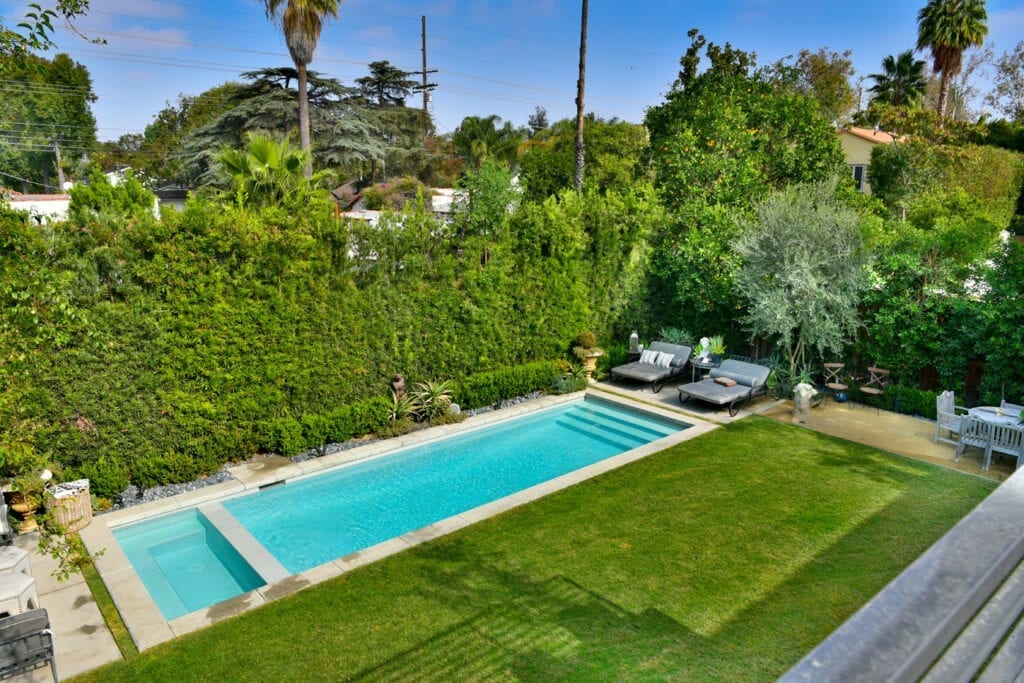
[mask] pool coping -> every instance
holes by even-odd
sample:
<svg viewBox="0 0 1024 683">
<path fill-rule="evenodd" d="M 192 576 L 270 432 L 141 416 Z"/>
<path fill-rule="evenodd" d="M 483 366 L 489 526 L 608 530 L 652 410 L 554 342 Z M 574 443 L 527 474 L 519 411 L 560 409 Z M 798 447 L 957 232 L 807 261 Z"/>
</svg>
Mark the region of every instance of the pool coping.
<svg viewBox="0 0 1024 683">
<path fill-rule="evenodd" d="M 299 463 L 289 462 L 272 467 L 256 467 L 248 462 L 229 469 L 235 480 L 94 517 L 80 534 L 136 646 L 141 651 L 335 577 L 349 571 L 533 501 L 718 428 L 716 424 L 687 413 L 644 403 L 592 388 L 585 392 L 544 398 L 467 418 L 461 423 L 434 427 Z M 452 436 L 469 432 L 563 404 L 579 401 L 587 397 L 615 404 L 689 426 L 689 428 L 411 532 L 276 581 L 236 597 L 168 621 L 162 615 L 111 532 L 116 527 L 186 509 L 213 506 L 230 499 L 254 493 L 267 486 L 304 479 L 323 472 Z"/>
</svg>

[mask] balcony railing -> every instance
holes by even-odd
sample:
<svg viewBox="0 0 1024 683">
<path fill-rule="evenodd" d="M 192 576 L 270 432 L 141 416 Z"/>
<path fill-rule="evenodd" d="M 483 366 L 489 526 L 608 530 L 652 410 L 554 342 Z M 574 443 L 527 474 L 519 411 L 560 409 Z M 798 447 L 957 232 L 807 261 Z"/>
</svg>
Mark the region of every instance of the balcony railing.
<svg viewBox="0 0 1024 683">
<path fill-rule="evenodd" d="M 779 680 L 788 683 L 803 681 L 985 681 L 1012 681 L 1024 673 L 1024 624 L 1021 619 L 1024 602 L 1024 468 L 1010 477 L 943 537 Z"/>
</svg>

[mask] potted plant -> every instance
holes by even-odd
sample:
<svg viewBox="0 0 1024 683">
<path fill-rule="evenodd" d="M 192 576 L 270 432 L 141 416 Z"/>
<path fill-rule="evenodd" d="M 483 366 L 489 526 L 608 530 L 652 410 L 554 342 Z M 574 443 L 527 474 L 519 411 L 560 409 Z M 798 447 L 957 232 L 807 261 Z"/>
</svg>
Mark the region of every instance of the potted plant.
<svg viewBox="0 0 1024 683">
<path fill-rule="evenodd" d="M 593 332 L 589 331 L 583 331 L 573 340 L 573 353 L 583 362 L 588 381 L 590 381 L 593 373 L 596 369 L 597 359 L 604 354 L 603 350 L 597 346 L 597 339 Z"/>
<path fill-rule="evenodd" d="M 716 335 L 709 338 L 709 350 L 713 362 L 720 363 L 726 350 L 723 335 Z"/>
</svg>

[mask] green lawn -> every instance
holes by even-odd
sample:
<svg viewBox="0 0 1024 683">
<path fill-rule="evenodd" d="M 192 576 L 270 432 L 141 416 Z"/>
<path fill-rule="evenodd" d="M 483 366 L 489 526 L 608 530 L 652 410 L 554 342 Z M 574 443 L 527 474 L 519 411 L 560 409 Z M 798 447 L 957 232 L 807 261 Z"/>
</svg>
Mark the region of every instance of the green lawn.
<svg viewBox="0 0 1024 683">
<path fill-rule="evenodd" d="M 997 484 L 754 416 L 521 508 L 91 673 L 84 680 L 553 680 L 771 680 L 785 671 L 985 497 Z"/>
</svg>

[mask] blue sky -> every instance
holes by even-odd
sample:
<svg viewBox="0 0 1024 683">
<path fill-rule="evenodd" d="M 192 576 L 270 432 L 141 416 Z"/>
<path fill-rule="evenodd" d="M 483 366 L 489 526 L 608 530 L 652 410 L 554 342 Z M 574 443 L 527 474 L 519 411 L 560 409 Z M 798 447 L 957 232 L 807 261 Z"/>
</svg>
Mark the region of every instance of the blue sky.
<svg viewBox="0 0 1024 683">
<path fill-rule="evenodd" d="M 326 25 L 311 68 L 350 84 L 368 73 L 367 63 L 383 59 L 409 71 L 421 68 L 421 15 L 426 15 L 428 68 L 437 69 L 431 107 L 439 132 L 451 132 L 466 115 L 495 115 L 522 126 L 537 105 L 545 108 L 551 121 L 573 116 L 579 51 L 580 3 L 545 0 L 502 2 L 495 0 L 347 0 L 341 3 L 339 18 Z M 877 72 L 883 57 L 913 47 L 916 40 L 916 13 L 926 0 L 863 0 L 856 4 L 824 0 L 678 0 L 630 2 L 591 0 L 589 10 L 586 109 L 602 116 L 640 122 L 647 107 L 660 103 L 678 71 L 678 60 L 688 44 L 687 31 L 697 26 L 710 41 L 756 52 L 761 65 L 805 49 L 850 50 L 859 76 Z M 159 110 L 181 93 L 197 94 L 251 69 L 292 64 L 279 29 L 267 20 L 260 0 L 91 0 L 92 11 L 78 23 L 85 32 L 107 39 L 107 46 L 94 46 L 59 30 L 58 47 L 89 68 L 99 100 L 93 104 L 100 140 L 115 139 L 124 133 L 141 132 Z M 1000 55 L 1024 38 L 1024 0 L 988 0 L 989 42 Z M 25 3 L 0 2 L 5 21 L 14 25 L 23 15 Z"/>
</svg>

